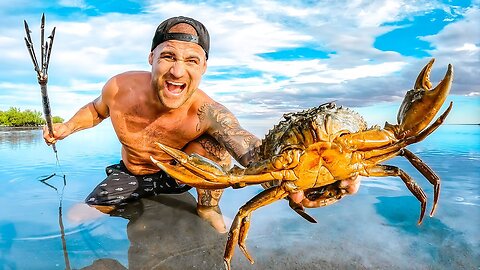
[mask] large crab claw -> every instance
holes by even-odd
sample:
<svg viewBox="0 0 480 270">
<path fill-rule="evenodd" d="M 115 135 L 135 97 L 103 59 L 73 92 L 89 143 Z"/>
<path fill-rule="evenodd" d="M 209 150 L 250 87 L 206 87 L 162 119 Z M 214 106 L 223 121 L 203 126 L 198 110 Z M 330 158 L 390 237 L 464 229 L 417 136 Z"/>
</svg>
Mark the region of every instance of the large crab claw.
<svg viewBox="0 0 480 270">
<path fill-rule="evenodd" d="M 285 179 L 281 171 L 254 175 L 244 175 L 244 170 L 236 167 L 229 171 L 225 171 L 221 166 L 210 160 L 195 153 L 189 155 L 179 150 L 157 142 L 156 145 L 169 155 L 176 160 L 179 164 L 174 164 L 166 162 L 162 162 L 150 157 L 153 162 L 162 170 L 174 178 L 181 182 L 198 188 L 215 189 L 230 187 L 236 188 L 243 187 L 247 185 L 258 184 L 277 179 Z"/>
<path fill-rule="evenodd" d="M 424 129 L 430 123 L 442 106 L 450 90 L 453 78 L 453 70 L 452 65 L 448 64 L 448 68 L 443 80 L 433 89 L 431 89 L 432 85 L 429 78 L 434 59 L 431 59 L 427 65 L 422 70 L 418 76 L 413 89 L 407 92 L 398 112 L 397 119 L 398 123 L 397 125 L 393 125 L 386 123 L 385 128 L 393 131 L 397 139 L 401 139 L 415 135 Z"/>
<path fill-rule="evenodd" d="M 188 167 L 177 164 L 162 162 L 157 160 L 150 155 L 150 158 L 159 168 L 167 173 L 174 178 L 186 184 L 194 186 L 198 188 L 202 188 L 217 189 L 229 187 L 230 183 L 223 183 L 210 181 L 206 180 L 201 176 L 188 169 Z M 208 159 L 196 154 L 187 155 L 187 154 L 179 150 L 167 146 L 160 143 L 156 143 L 160 148 L 172 157 L 179 163 L 183 165 L 194 164 L 198 170 L 203 170 L 214 175 L 225 175 L 225 172 L 221 166 Z"/>
</svg>

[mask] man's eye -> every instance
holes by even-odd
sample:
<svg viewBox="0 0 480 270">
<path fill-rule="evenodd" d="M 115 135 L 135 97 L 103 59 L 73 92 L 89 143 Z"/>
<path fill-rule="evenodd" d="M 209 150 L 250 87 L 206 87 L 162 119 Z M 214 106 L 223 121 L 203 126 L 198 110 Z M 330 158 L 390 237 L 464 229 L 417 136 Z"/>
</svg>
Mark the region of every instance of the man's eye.
<svg viewBox="0 0 480 270">
<path fill-rule="evenodd" d="M 166 55 L 159 57 L 164 60 L 171 61 L 175 61 L 175 58 L 173 56 L 169 55 Z"/>
<path fill-rule="evenodd" d="M 198 59 L 189 59 L 188 58 L 187 63 L 192 64 L 198 65 L 199 63 Z"/>
</svg>

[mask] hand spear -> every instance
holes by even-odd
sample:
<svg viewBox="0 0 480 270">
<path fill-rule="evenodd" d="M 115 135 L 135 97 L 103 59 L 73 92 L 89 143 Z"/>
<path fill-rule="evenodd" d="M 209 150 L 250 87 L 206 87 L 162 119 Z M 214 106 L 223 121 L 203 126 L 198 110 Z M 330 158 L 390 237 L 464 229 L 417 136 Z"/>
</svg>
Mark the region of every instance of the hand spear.
<svg viewBox="0 0 480 270">
<path fill-rule="evenodd" d="M 50 35 L 45 42 L 44 36 L 45 20 L 45 16 L 46 15 L 42 14 L 41 23 L 41 29 L 40 33 L 41 37 L 41 46 L 40 67 L 35 54 L 33 43 L 30 34 L 31 32 L 26 21 L 24 20 L 25 31 L 26 33 L 25 42 L 34 66 L 34 68 L 37 74 L 37 78 L 41 88 L 43 110 L 49 134 L 52 138 L 54 136 L 53 132 L 53 128 L 51 112 L 48 95 L 47 89 L 48 75 L 48 67 L 56 28 L 54 27 Z M 52 143 L 52 147 L 56 155 L 57 154 L 56 145 Z"/>
</svg>

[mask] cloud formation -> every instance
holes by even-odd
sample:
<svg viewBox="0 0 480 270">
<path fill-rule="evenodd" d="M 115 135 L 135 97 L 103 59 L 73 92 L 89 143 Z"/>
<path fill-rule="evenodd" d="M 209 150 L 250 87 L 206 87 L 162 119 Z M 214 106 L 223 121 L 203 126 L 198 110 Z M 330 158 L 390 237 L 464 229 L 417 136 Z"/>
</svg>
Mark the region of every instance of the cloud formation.
<svg viewBox="0 0 480 270">
<path fill-rule="evenodd" d="M 33 32 L 34 42 L 38 40 L 38 29 L 41 12 L 46 12 L 48 32 L 56 25 L 57 31 L 51 60 L 49 88 L 53 111 L 65 118 L 73 115 L 75 110 L 98 95 L 103 84 L 110 76 L 129 70 L 150 70 L 147 60 L 153 31 L 158 24 L 168 17 L 180 15 L 191 16 L 203 22 L 209 30 L 212 40 L 208 71 L 200 86 L 214 98 L 225 105 L 241 118 L 279 118 L 283 113 L 318 105 L 333 100 L 345 106 L 362 107 L 381 104 L 400 103 L 406 90 L 411 88 L 421 68 L 433 57 L 437 60 L 431 76 L 434 85 L 442 78 L 448 62 L 455 66 L 455 82 L 451 94 L 469 97 L 473 104 L 480 104 L 478 80 L 480 35 L 478 28 L 480 11 L 477 0 L 465 6 L 452 6 L 439 1 L 346 1 L 310 3 L 299 1 L 243 1 L 239 3 L 232 1 L 173 1 L 159 3 L 155 1 L 126 1 L 122 6 L 109 6 L 98 1 L 63 0 L 57 2 L 41 1 L 33 3 L 21 0 L 14 4 L 0 3 L 0 49 L 3 53 L 0 76 L 0 110 L 13 106 L 24 108 L 40 108 L 38 85 L 23 40 L 23 19 L 27 19 Z M 414 47 L 409 55 L 395 49 L 396 43 L 417 45 L 416 41 L 426 43 L 426 47 Z M 385 35 L 391 35 L 380 49 L 376 42 Z M 438 29 L 424 24 L 420 19 L 437 22 Z M 18 93 L 29 93 L 28 98 Z"/>
</svg>

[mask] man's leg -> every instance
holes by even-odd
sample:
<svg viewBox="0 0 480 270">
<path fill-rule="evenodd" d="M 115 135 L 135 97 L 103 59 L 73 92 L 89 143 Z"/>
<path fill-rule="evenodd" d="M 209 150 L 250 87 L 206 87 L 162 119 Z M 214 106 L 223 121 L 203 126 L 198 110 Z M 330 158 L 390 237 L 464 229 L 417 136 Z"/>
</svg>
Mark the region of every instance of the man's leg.
<svg viewBox="0 0 480 270">
<path fill-rule="evenodd" d="M 114 210 L 121 210 L 123 205 L 124 207 L 127 202 L 139 199 L 143 197 L 154 195 L 154 182 L 151 176 L 135 176 L 131 174 L 122 162 L 118 164 L 109 166 L 106 169 L 107 178 L 97 186 L 85 200 L 85 203 L 104 213 L 109 213 Z"/>
<path fill-rule="evenodd" d="M 223 193 L 223 189 L 201 189 L 197 188 L 198 199 L 197 208 L 197 214 L 202 218 L 209 222 L 218 232 L 223 233 L 227 231 L 221 211 L 218 205 L 221 197 Z M 196 153 L 209 159 L 217 163 L 226 169 L 230 168 L 231 164 L 231 157 L 228 153 L 215 139 L 208 135 L 204 135 L 189 144 L 182 150 L 188 154 Z"/>
</svg>

